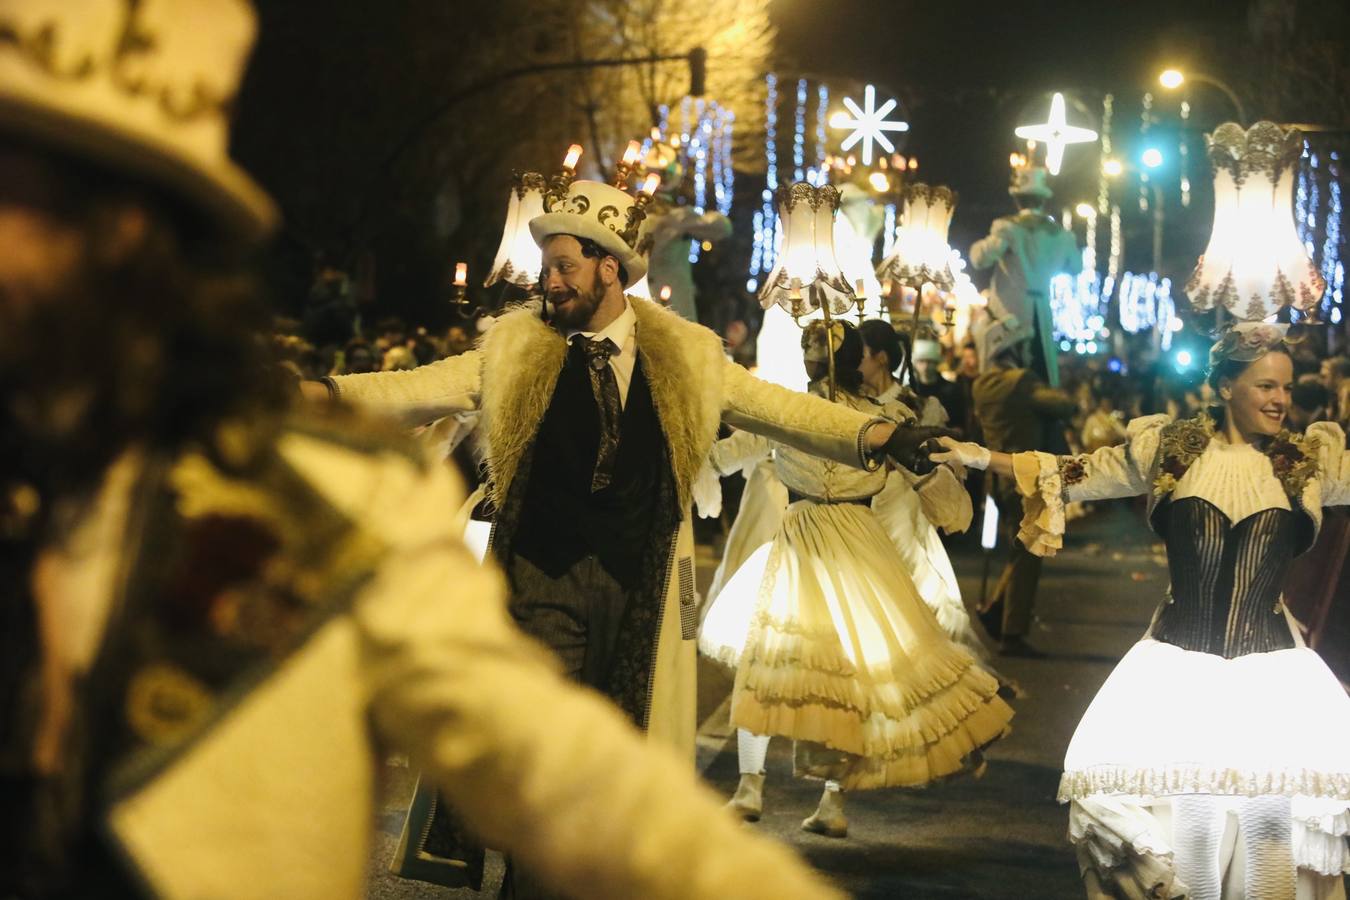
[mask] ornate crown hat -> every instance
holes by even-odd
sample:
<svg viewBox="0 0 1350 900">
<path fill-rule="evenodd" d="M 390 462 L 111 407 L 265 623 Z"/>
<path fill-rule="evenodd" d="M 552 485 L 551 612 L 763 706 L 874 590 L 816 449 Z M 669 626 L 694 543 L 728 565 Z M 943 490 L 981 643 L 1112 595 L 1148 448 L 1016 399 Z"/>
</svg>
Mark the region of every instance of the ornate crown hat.
<svg viewBox="0 0 1350 900">
<path fill-rule="evenodd" d="M 0 131 L 24 135 L 72 154 L 165 186 L 196 205 L 225 230 L 247 240 L 261 238 L 274 227 L 278 215 L 270 198 L 228 157 L 228 107 L 235 94 L 257 28 L 253 11 L 243 0 L 196 0 L 189 4 L 165 0 L 0 0 Z"/>
<path fill-rule="evenodd" d="M 574 147 L 560 175 L 556 176 L 544 198 L 544 213 L 530 220 L 529 231 L 540 247 L 547 238 L 560 234 L 592 240 L 621 263 L 626 273 L 625 290 L 636 284 L 646 275 L 647 261 L 638 249 L 641 226 L 646 217 L 645 209 L 660 182 L 659 175 L 652 174 L 635 197 L 619 186 L 588 180 L 572 180 L 576 159 L 579 155 L 579 147 Z M 623 181 L 628 176 L 624 166 Z"/>
<path fill-rule="evenodd" d="M 1211 371 L 1224 362 L 1235 361 L 1250 363 L 1260 359 L 1270 352 L 1287 344 L 1289 327 L 1286 323 L 1237 322 L 1226 330 L 1209 351 L 1209 367 Z"/>
</svg>

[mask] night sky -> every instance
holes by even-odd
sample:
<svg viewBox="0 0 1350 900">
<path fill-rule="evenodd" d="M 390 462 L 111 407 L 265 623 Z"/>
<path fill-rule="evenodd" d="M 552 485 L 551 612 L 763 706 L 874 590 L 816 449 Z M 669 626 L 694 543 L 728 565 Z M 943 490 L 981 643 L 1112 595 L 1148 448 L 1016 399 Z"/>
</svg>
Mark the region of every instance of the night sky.
<svg viewBox="0 0 1350 900">
<path fill-rule="evenodd" d="M 953 186 L 961 195 L 951 232 L 952 244 L 963 252 L 1012 206 L 1006 192 L 1015 125 L 1044 120 L 1053 90 L 1067 94 L 1070 122 L 1097 128 L 1105 91 L 1115 95 L 1115 154 L 1130 163 L 1144 149 L 1137 135 L 1142 99 L 1167 63 L 1210 72 L 1233 84 L 1260 117 L 1264 72 L 1253 52 L 1252 10 L 1264 11 L 1266 22 L 1293 11 L 1316 26 L 1333 19 L 1350 30 L 1350 17 L 1336 0 L 1273 0 L 987 3 L 904 0 L 773 0 L 771 13 L 779 31 L 776 67 L 780 79 L 823 78 L 835 85 L 875 83 L 882 98 L 897 96 L 911 126 L 903 151 L 918 156 L 922 181 Z M 507 8 L 436 0 L 396 0 L 380 5 L 312 0 L 258 0 L 262 37 L 241 99 L 235 149 L 238 157 L 282 202 L 290 221 L 275 268 L 282 298 L 303 297 L 313 262 L 323 256 L 346 268 L 355 247 L 377 261 L 378 306 L 420 319 L 425 309 L 439 310 L 447 259 L 470 258 L 476 271 L 490 260 L 497 241 L 504 172 L 476 173 L 447 155 L 439 182 L 425 180 L 404 162 L 391 179 L 381 162 L 392 139 L 447 90 L 446 72 L 474 76 L 454 69 L 464 49 L 496 46 Z M 1170 194 L 1163 271 L 1183 278 L 1207 240 L 1211 206 L 1202 134 L 1235 114 L 1222 94 L 1203 86 L 1191 88 L 1192 118 L 1183 131 L 1176 93 L 1157 93 L 1152 141 L 1172 149 L 1183 139 L 1190 146 L 1194 194 L 1189 209 L 1180 209 L 1175 168 L 1156 173 Z M 1096 198 L 1099 162 L 1094 147 L 1069 148 L 1062 173 L 1054 182 L 1057 208 Z M 1138 183 L 1127 173 L 1114 198 L 1126 212 L 1126 268 L 1148 268 L 1151 222 L 1137 210 Z M 746 237 L 738 250 L 726 250 L 716 292 L 726 293 L 745 283 Z M 736 181 L 752 202 L 733 211 L 740 231 L 749 232 L 748 217 L 763 176 L 747 173 Z M 384 205 L 380 226 L 361 231 L 372 201 L 400 196 L 413 198 Z M 550 163 L 533 152 L 510 167 L 542 168 Z M 502 123 L 479 114 L 471 127 L 501 130 Z M 509 64 L 530 58 L 528 47 Z M 422 156 L 439 151 L 427 141 Z"/>
</svg>

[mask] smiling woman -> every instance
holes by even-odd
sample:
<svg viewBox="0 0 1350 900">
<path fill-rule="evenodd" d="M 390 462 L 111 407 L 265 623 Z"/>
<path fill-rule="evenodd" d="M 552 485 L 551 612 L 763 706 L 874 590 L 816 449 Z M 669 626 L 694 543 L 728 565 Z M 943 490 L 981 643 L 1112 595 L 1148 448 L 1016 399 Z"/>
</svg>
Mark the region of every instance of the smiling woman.
<svg viewBox="0 0 1350 900">
<path fill-rule="evenodd" d="M 1350 505 L 1350 459 L 1342 430 L 1329 422 L 1312 423 L 1303 435 L 1284 429 L 1293 375 L 1283 327 L 1257 322 L 1234 326 L 1210 351 L 1210 378 L 1223 407 L 1186 421 L 1150 416 L 1130 423 L 1127 444 L 1075 457 L 991 454 L 971 444 L 953 445 L 952 454 L 967 464 L 1014 476 L 1027 504 L 1019 538 L 1036 553 L 1051 556 L 1062 544 L 1065 502 L 1147 495 L 1149 520 L 1166 544 L 1171 584 L 1146 635 L 1117 666 L 1083 717 L 1068 748 L 1058 797 L 1070 805 L 1070 838 L 1079 846 L 1088 882 L 1110 897 L 1169 892 L 1184 883 L 1189 897 L 1219 900 L 1241 884 L 1246 898 L 1331 897 L 1349 860 L 1341 823 L 1350 815 L 1350 768 L 1343 749 L 1350 737 L 1350 701 L 1318 654 L 1304 646 L 1285 611 L 1281 590 L 1293 559 L 1313 545 L 1325 506 Z M 1234 827 L 1240 850 L 1220 838 Z"/>
</svg>

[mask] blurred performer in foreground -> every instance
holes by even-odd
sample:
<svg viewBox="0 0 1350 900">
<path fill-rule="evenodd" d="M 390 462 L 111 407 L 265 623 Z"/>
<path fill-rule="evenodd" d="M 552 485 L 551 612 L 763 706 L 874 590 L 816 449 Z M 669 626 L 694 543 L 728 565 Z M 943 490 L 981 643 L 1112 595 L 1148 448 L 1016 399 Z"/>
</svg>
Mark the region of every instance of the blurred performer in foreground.
<svg viewBox="0 0 1350 900">
<path fill-rule="evenodd" d="M 567 897 L 837 897 L 783 849 L 744 835 L 669 752 L 643 742 L 609 705 L 566 684 L 508 620 L 501 576 L 472 562 L 449 525 L 462 491 L 442 470 L 375 438 L 354 438 L 327 422 L 293 420 L 267 377 L 253 328 L 266 324 L 233 254 L 264 236 L 276 222 L 272 203 L 227 157 L 225 114 L 255 28 L 249 8 L 236 2 L 0 0 L 0 502 L 0 897 L 355 898 L 363 895 L 379 757 L 384 747 L 408 751 L 483 837 L 509 849 Z"/>
</svg>

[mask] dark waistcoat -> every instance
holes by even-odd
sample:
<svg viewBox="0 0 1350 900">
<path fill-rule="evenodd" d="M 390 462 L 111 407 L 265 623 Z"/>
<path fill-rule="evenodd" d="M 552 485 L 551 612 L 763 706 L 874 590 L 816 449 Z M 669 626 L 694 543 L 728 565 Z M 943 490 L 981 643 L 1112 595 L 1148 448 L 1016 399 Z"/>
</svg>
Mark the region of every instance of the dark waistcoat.
<svg viewBox="0 0 1350 900">
<path fill-rule="evenodd" d="M 592 494 L 591 483 L 600 440 L 599 415 L 586 367 L 570 351 L 536 438 L 531 467 L 513 550 L 551 577 L 558 578 L 586 556 L 594 554 L 604 569 L 628 590 L 638 586 L 656 517 L 662 466 L 668 466 L 664 438 L 641 361 L 637 361 L 621 418 L 620 442 L 611 484 Z"/>
</svg>

